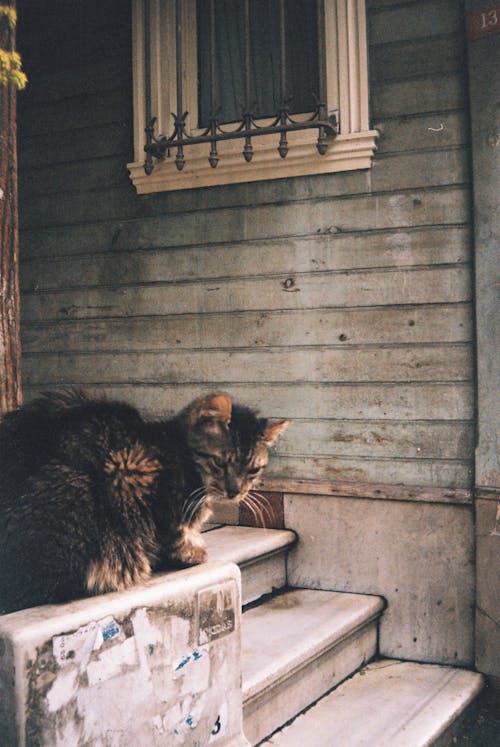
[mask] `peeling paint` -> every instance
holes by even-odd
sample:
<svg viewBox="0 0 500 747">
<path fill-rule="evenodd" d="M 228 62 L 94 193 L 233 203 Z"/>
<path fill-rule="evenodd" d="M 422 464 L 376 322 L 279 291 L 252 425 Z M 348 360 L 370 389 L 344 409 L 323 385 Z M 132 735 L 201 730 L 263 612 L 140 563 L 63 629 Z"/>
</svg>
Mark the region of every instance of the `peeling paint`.
<svg viewBox="0 0 500 747">
<path fill-rule="evenodd" d="M 496 511 L 495 524 L 493 529 L 490 533 L 491 536 L 500 536 L 500 502 L 498 503 L 497 504 Z"/>
</svg>

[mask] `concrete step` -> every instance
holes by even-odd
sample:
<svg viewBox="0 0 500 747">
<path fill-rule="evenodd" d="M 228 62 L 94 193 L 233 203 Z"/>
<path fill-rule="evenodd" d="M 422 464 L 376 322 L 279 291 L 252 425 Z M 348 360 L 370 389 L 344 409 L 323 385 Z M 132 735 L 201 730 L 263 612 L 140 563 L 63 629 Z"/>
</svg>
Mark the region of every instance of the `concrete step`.
<svg viewBox="0 0 500 747">
<path fill-rule="evenodd" d="M 272 735 L 264 744 L 275 747 L 384 747 L 443 747 L 453 743 L 453 737 L 461 726 L 463 715 L 482 689 L 482 676 L 476 673 L 444 666 L 412 663 L 393 660 L 381 660 L 370 664 L 280 731 Z"/>
<path fill-rule="evenodd" d="M 286 553 L 296 541 L 296 536 L 293 531 L 236 526 L 226 526 L 203 533 L 203 538 L 207 545 L 210 561 L 232 561 L 239 565 L 242 576 L 242 604 L 244 605 L 257 600 L 265 595 L 282 588 L 286 585 Z"/>
<path fill-rule="evenodd" d="M 344 593 L 296 589 L 285 592 L 244 613 L 242 619 L 242 667 L 244 732 L 251 744 L 256 744 L 301 711 L 376 655 L 377 647 L 377 621 L 385 604 L 379 597 Z M 309 738 L 304 741 L 301 747 L 314 744 Z"/>
</svg>

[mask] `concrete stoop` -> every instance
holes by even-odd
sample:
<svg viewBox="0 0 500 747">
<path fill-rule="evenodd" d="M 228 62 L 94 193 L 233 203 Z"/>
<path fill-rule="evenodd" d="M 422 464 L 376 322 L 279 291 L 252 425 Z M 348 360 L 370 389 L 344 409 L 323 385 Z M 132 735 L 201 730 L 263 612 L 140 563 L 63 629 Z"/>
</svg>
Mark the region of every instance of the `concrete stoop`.
<svg viewBox="0 0 500 747">
<path fill-rule="evenodd" d="M 444 666 L 421 664 L 391 660 L 380 660 L 370 664 L 325 697 L 287 726 L 266 740 L 263 745 L 294 747 L 387 747 L 442 747 L 453 743 L 454 731 L 461 726 L 461 718 L 482 689 L 482 676 L 476 673 Z"/>
<path fill-rule="evenodd" d="M 377 620 L 384 606 L 381 598 L 361 595 L 309 590 L 290 590 L 242 614 L 242 629 L 243 729 L 251 744 L 256 744 L 354 671 L 374 657 L 377 651 Z"/>
<path fill-rule="evenodd" d="M 242 570 L 243 598 L 247 601 L 256 599 L 272 590 L 281 592 L 244 612 L 242 619 L 243 732 L 251 744 L 282 745 L 289 747 L 441 747 L 450 744 L 463 715 L 482 689 L 482 675 L 452 667 L 387 660 L 377 661 L 378 623 L 384 607 L 384 601 L 376 596 L 300 589 L 284 590 L 286 582 L 286 554 L 294 542 L 290 532 L 226 526 L 209 534 L 212 557 L 239 562 Z"/>
<path fill-rule="evenodd" d="M 0 745 L 7 747 L 75 747 L 90 744 L 100 747 L 158 746 L 235 747 L 258 744 L 314 747 L 442 747 L 450 729 L 481 689 L 481 675 L 448 667 L 376 660 L 379 622 L 385 601 L 369 595 L 287 588 L 286 555 L 297 539 L 291 531 L 225 526 L 205 532 L 211 563 L 156 577 L 142 587 L 61 605 L 36 608 L 0 617 Z"/>
<path fill-rule="evenodd" d="M 286 586 L 286 554 L 296 541 L 296 536 L 293 531 L 255 528 L 236 526 L 225 526 L 204 533 L 204 540 L 207 545 L 210 561 L 231 562 L 239 564 L 242 581 L 242 604 L 246 605 Z"/>
</svg>

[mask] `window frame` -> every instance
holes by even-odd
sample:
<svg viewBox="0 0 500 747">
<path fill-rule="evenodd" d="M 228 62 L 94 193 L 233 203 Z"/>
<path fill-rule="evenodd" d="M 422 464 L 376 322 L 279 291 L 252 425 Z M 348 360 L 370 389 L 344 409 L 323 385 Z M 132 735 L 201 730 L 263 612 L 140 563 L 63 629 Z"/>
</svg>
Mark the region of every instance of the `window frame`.
<svg viewBox="0 0 500 747">
<path fill-rule="evenodd" d="M 368 67 L 365 0 L 325 0 L 326 80 L 328 114 L 336 114 L 339 122 L 339 134 L 328 138 L 328 149 L 324 156 L 316 151 L 317 130 L 304 130 L 288 133 L 289 151 L 285 159 L 278 154 L 278 136 L 264 135 L 253 138 L 254 154 L 252 161 L 248 164 L 242 156 L 243 141 L 236 139 L 219 143 L 220 160 L 216 168 L 211 167 L 208 160 L 209 147 L 205 144 L 193 144 L 185 148 L 185 165 L 182 171 L 177 170 L 173 154 L 163 160 L 155 160 L 153 172 L 148 175 L 144 172 L 146 115 L 145 106 L 145 53 L 144 0 L 133 0 L 132 26 L 134 139 L 134 161 L 128 164 L 131 180 L 139 194 L 166 191 L 371 168 L 378 131 L 369 129 L 368 88 Z M 172 112 L 176 112 L 175 0 L 150 0 L 150 64 L 151 110 L 156 117 L 155 134 L 170 134 L 173 128 Z M 196 0 L 182 0 L 183 109 L 188 111 L 188 128 L 193 135 L 200 132 L 196 126 L 189 127 L 189 119 L 196 124 L 198 119 L 196 11 Z M 259 120 L 260 125 L 271 120 Z"/>
</svg>

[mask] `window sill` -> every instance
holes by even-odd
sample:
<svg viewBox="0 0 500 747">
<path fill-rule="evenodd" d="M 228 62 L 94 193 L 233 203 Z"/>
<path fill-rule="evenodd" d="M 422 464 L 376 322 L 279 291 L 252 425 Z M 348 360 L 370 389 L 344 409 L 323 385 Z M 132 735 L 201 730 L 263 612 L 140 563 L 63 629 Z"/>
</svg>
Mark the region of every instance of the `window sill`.
<svg viewBox="0 0 500 747">
<path fill-rule="evenodd" d="M 144 194 L 264 180 L 365 169 L 370 168 L 379 132 L 372 130 L 363 132 L 340 135 L 331 140 L 326 154 L 320 157 L 315 146 L 315 137 L 308 131 L 289 133 L 288 137 L 290 149 L 286 158 L 282 160 L 277 151 L 276 136 L 265 136 L 254 138 L 254 154 L 252 162 L 247 164 L 242 155 L 243 142 L 235 140 L 220 145 L 220 162 L 214 170 L 208 162 L 209 145 L 193 145 L 185 149 L 186 165 L 180 173 L 174 164 L 175 154 L 162 161 L 155 161 L 154 172 L 148 176 L 144 173 L 144 161 L 127 164 L 131 178 L 138 194 Z"/>
</svg>

